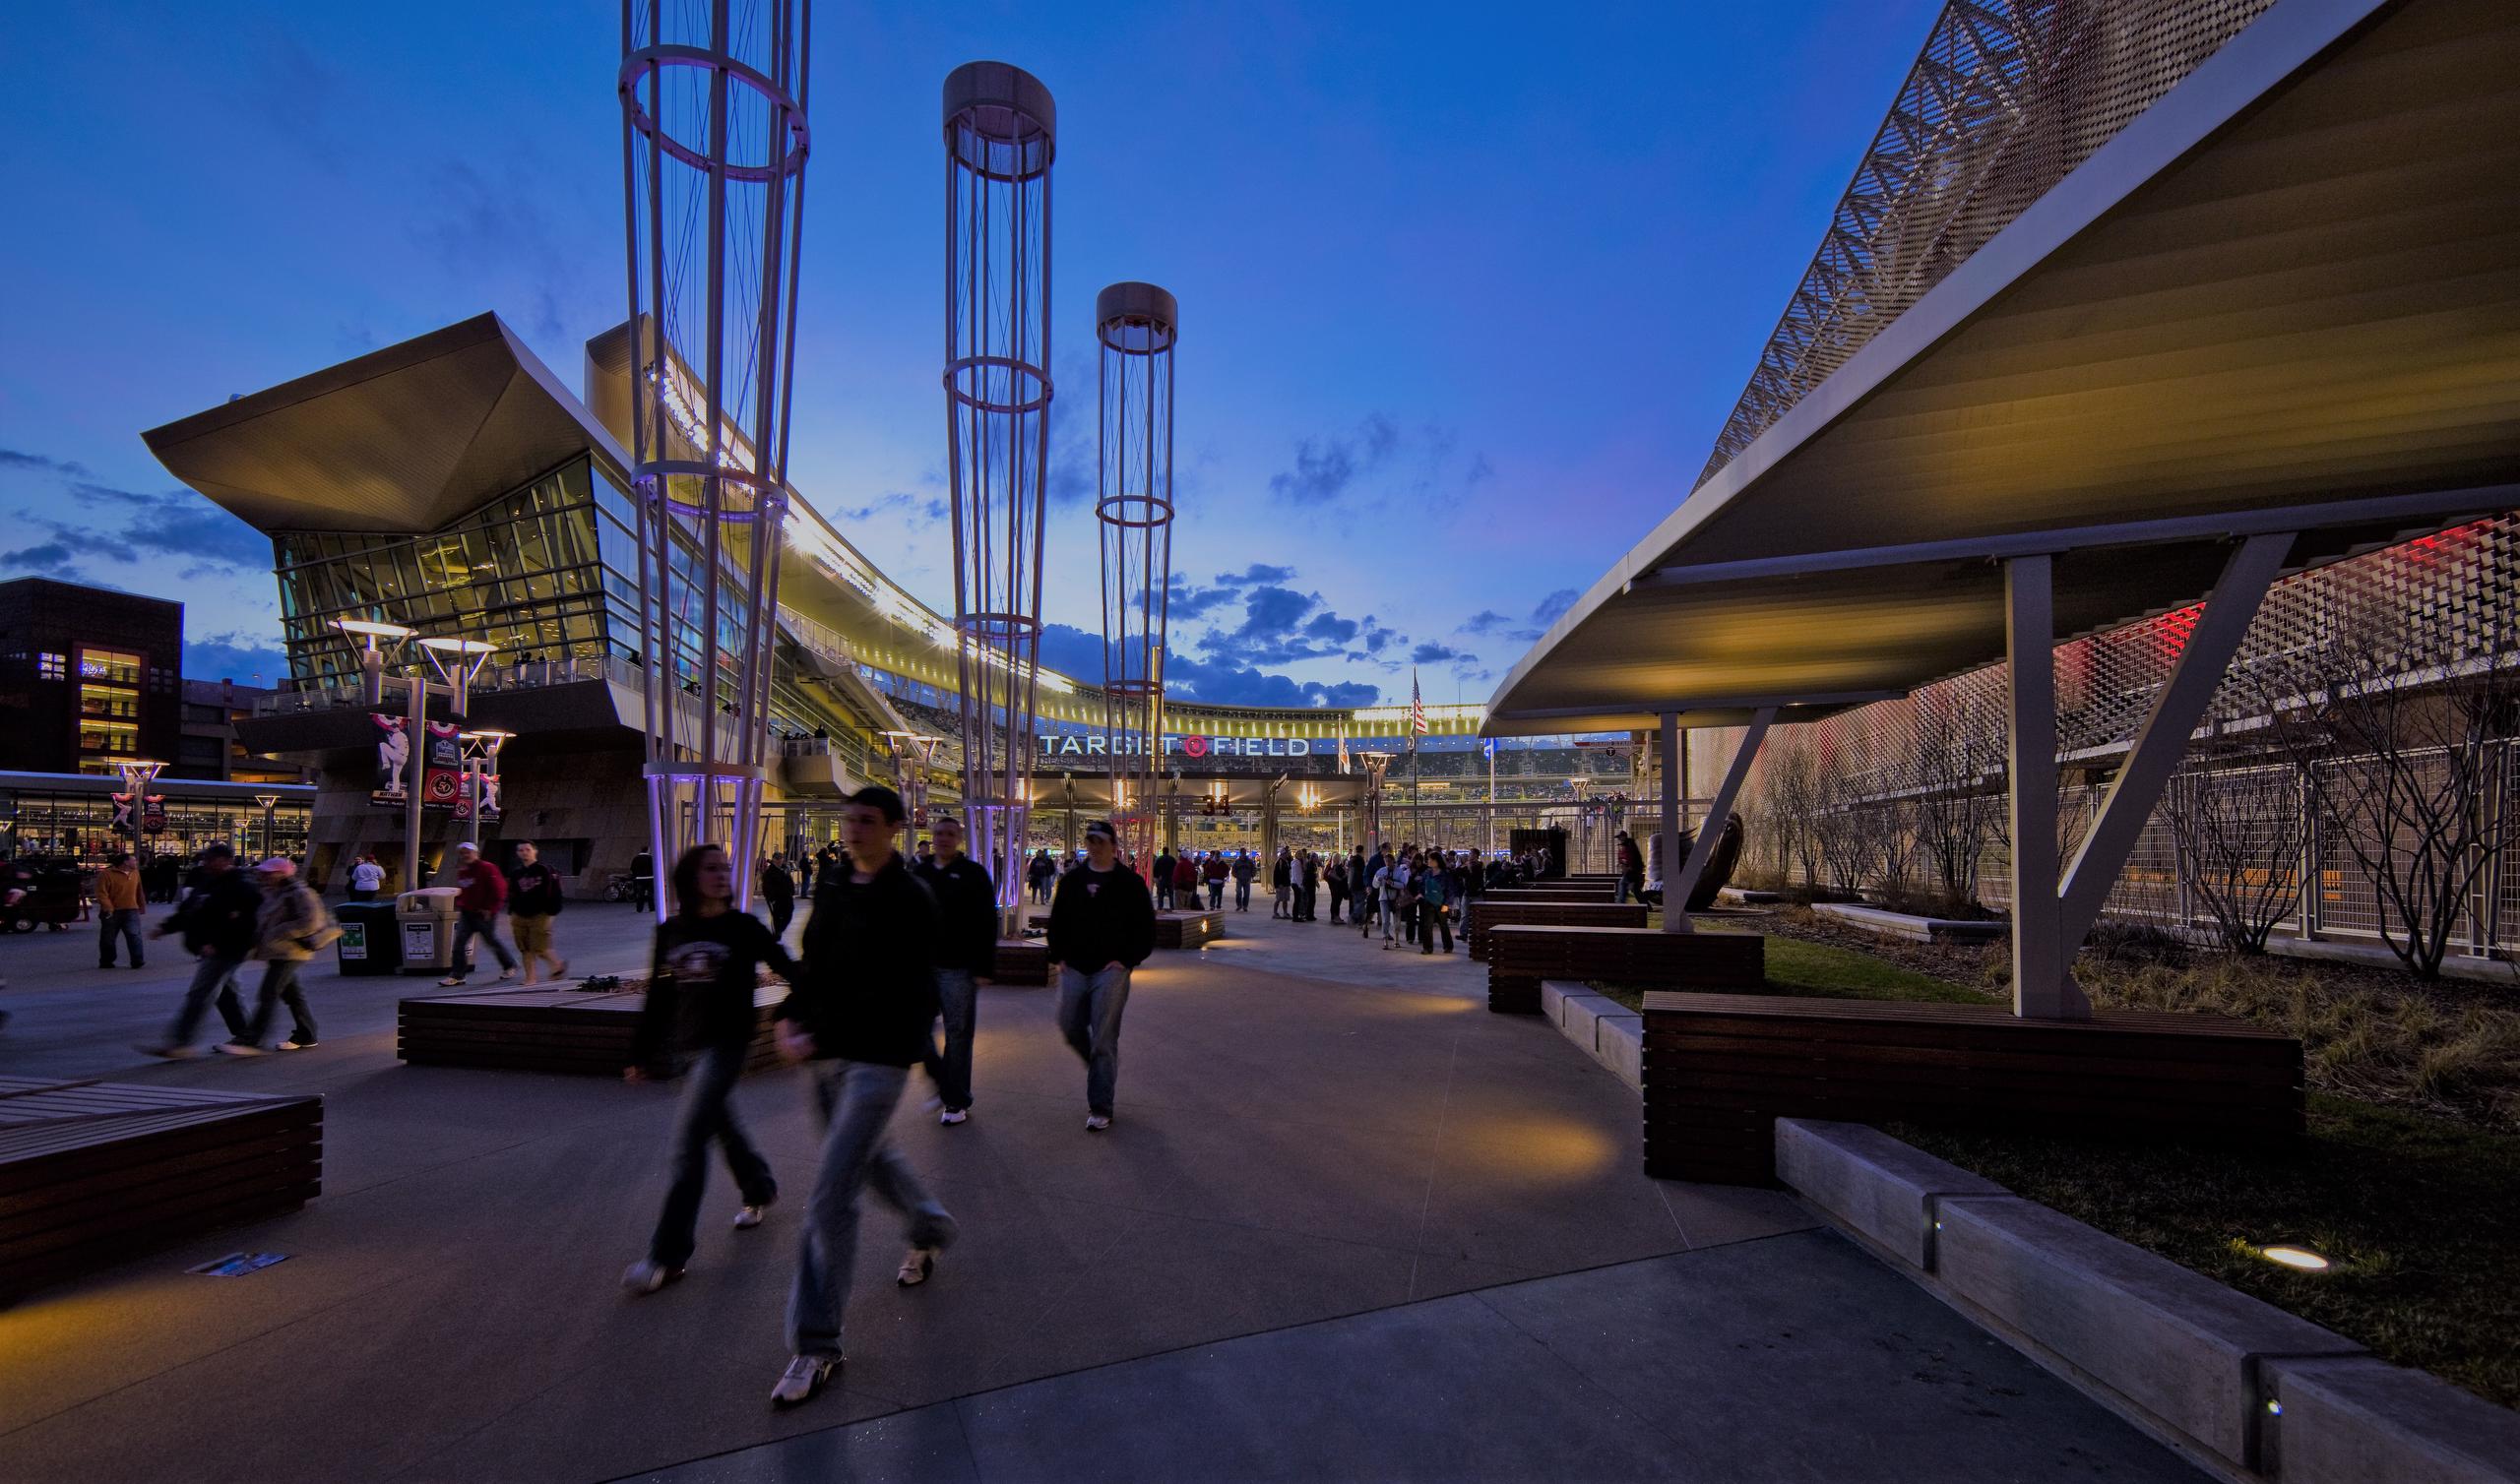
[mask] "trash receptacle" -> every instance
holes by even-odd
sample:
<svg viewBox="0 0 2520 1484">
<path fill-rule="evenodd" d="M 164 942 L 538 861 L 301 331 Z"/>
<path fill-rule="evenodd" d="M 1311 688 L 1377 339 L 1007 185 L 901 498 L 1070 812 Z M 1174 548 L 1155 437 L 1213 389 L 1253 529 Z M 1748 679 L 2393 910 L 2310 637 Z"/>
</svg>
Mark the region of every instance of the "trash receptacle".
<svg viewBox="0 0 2520 1484">
<path fill-rule="evenodd" d="M 335 908 L 333 914 L 342 935 L 336 942 L 339 971 L 344 976 L 387 974 L 396 971 L 402 963 L 400 936 L 396 926 L 397 908 L 393 902 L 346 902 Z"/>
<path fill-rule="evenodd" d="M 402 893 L 394 905 L 402 972 L 446 972 L 451 969 L 457 914 L 455 888 L 424 888 Z"/>
</svg>

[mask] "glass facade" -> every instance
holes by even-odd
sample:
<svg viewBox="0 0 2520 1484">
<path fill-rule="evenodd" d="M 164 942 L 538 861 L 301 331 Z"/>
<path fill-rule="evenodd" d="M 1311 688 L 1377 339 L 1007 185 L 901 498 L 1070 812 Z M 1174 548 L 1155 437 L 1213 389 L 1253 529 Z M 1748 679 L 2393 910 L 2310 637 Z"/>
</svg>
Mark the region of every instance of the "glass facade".
<svg viewBox="0 0 2520 1484">
<path fill-rule="evenodd" d="M 149 831 L 140 842 L 113 830 L 114 807 L 108 793 L 33 786 L 0 788 L 0 858 L 69 858 L 89 866 L 103 865 L 117 850 L 141 848 L 187 858 L 211 842 L 225 842 L 250 855 L 306 856 L 311 808 L 305 790 L 290 794 L 268 816 L 252 799 L 192 796 L 161 783 L 149 791 L 161 799 L 162 828 Z"/>
</svg>

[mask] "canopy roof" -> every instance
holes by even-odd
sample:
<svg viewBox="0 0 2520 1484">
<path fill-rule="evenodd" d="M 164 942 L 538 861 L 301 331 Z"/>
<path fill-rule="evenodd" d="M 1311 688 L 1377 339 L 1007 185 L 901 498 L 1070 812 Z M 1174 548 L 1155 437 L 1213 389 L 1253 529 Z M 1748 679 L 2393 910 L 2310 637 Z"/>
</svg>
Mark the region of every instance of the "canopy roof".
<svg viewBox="0 0 2520 1484">
<path fill-rule="evenodd" d="M 2186 604 L 2210 589 L 2232 533 L 2324 526 L 2295 550 L 2297 566 L 2520 502 L 2520 9 L 2503 0 L 2280 0 L 1958 267 L 1695 491 L 1605 574 L 1511 671 L 1490 700 L 1489 733 L 1643 728 L 1673 708 L 1691 724 L 1729 724 L 1769 704 L 1793 720 L 1906 691 L 2003 655 L 2002 571 L 1990 558 L 2055 547 L 2058 638 Z"/>
</svg>

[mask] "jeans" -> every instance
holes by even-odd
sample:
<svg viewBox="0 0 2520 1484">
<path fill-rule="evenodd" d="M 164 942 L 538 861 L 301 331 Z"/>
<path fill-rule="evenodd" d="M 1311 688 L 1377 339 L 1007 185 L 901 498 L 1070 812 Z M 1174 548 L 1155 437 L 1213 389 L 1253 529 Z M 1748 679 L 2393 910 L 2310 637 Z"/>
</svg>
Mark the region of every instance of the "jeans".
<svg viewBox="0 0 2520 1484">
<path fill-rule="evenodd" d="M 1246 879 L 1237 879 L 1235 883 L 1235 905 L 1237 911 L 1248 911 L 1251 893 L 1251 882 Z"/>
<path fill-rule="evenodd" d="M 1173 905 L 1173 886 L 1168 879 L 1155 883 L 1156 904 L 1159 909 L 1170 909 Z"/>
<path fill-rule="evenodd" d="M 297 982 L 304 960 L 275 959 L 267 961 L 251 1022 L 237 1039 L 251 1045 L 261 1045 L 267 1035 L 277 1005 L 285 1004 L 293 1019 L 291 1040 L 303 1045 L 316 1043 L 317 1037 L 316 1024 Z"/>
<path fill-rule="evenodd" d="M 1642 901 L 1644 893 L 1644 883 L 1641 877 L 1630 877 L 1623 874 L 1619 880 L 1616 900 L 1623 903 L 1633 900 Z"/>
<path fill-rule="evenodd" d="M 886 1127 L 907 1083 L 907 1068 L 835 1060 L 814 1064 L 814 1093 L 827 1128 L 815 1182 L 805 1214 L 798 1266 L 788 1308 L 788 1335 L 791 1353 L 837 1360 L 842 1358 L 845 1312 L 856 1246 L 858 1191 L 869 1184 L 879 1198 L 909 1218 L 911 1245 L 941 1248 L 951 1244 L 957 1230 L 953 1218 L 918 1184 L 909 1162 L 885 1140 Z"/>
<path fill-rule="evenodd" d="M 668 1268 L 684 1267 L 694 1250 L 696 1218 L 707 1184 L 708 1146 L 714 1139 L 720 1145 L 744 1205 L 766 1205 L 776 1197 L 776 1184 L 767 1163 L 749 1141 L 730 1104 L 731 1092 L 748 1057 L 745 1047 L 713 1046 L 696 1054 L 687 1067 L 668 1153 L 670 1184 L 648 1251 L 651 1260 Z"/>
<path fill-rule="evenodd" d="M 476 935 L 485 941 L 505 971 L 516 968 L 516 959 L 506 945 L 497 937 L 493 913 L 466 910 L 460 912 L 452 959 L 455 975 L 466 975 L 473 970 L 473 957 L 471 951 L 472 941 Z"/>
<path fill-rule="evenodd" d="M 944 1050 L 928 1065 L 942 1102 L 948 1109 L 968 1109 L 973 1103 L 971 1081 L 977 996 L 975 975 L 969 970 L 941 968 L 934 971 L 944 1032 Z"/>
<path fill-rule="evenodd" d="M 139 925 L 141 914 L 138 908 L 124 908 L 99 912 L 99 966 L 114 967 L 117 934 L 127 946 L 131 967 L 142 968 L 144 955 Z"/>
<path fill-rule="evenodd" d="M 166 1045 L 177 1048 L 191 1046 L 204 1013 L 214 1000 L 232 1039 L 245 1040 L 249 1025 L 235 987 L 235 978 L 243 959 L 214 956 L 200 958 L 182 1006 L 166 1036 Z"/>
<path fill-rule="evenodd" d="M 1434 937 L 1440 931 L 1443 942 L 1443 952 L 1449 954 L 1454 950 L 1449 916 L 1444 906 L 1430 902 L 1421 904 L 1419 911 L 1421 922 L 1418 930 L 1421 953 L 1432 954 Z"/>
<path fill-rule="evenodd" d="M 1129 993 L 1131 967 L 1121 964 L 1088 973 L 1071 965 L 1061 965 L 1057 1019 L 1068 1044 L 1088 1063 L 1089 1112 L 1106 1117 L 1113 1111 L 1119 1056 L 1118 1045 L 1121 1020 Z"/>
<path fill-rule="evenodd" d="M 1378 915 L 1384 940 L 1387 946 L 1394 941 L 1394 930 L 1399 913 L 1398 905 L 1394 897 L 1387 894 L 1381 899 Z"/>
<path fill-rule="evenodd" d="M 1212 911 L 1222 909 L 1225 885 L 1224 879 L 1215 879 L 1208 882 L 1208 908 Z"/>
</svg>

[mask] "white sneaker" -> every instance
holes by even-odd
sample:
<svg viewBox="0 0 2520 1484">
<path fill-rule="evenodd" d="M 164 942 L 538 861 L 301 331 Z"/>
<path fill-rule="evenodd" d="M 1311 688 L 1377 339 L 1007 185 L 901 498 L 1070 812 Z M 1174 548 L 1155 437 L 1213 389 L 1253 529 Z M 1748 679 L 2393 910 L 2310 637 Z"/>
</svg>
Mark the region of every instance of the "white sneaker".
<svg viewBox="0 0 2520 1484">
<path fill-rule="evenodd" d="M 1107 1115 L 1090 1113 L 1084 1125 L 1089 1132 L 1100 1132 L 1108 1130 L 1111 1125 L 1111 1118 Z"/>
<path fill-rule="evenodd" d="M 898 1284 L 905 1287 L 919 1285 L 932 1276 L 938 1248 L 912 1247 L 896 1274 Z"/>
<path fill-rule="evenodd" d="M 748 1230 L 760 1226 L 765 1218 L 768 1202 L 758 1205 L 745 1205 L 740 1207 L 731 1224 L 735 1230 Z"/>
<path fill-rule="evenodd" d="M 440 987 L 460 987 L 466 983 L 465 977 L 461 975 L 451 975 L 438 981 Z"/>
<path fill-rule="evenodd" d="M 773 1404 L 784 1407 L 796 1405 L 813 1398 L 830 1375 L 842 1362 L 838 1359 L 797 1355 L 791 1359 L 771 1393 Z"/>
<path fill-rule="evenodd" d="M 967 1109 L 947 1107 L 940 1112 L 939 1125 L 950 1126 L 966 1122 L 970 1114 Z"/>
<path fill-rule="evenodd" d="M 230 1040 L 219 1044 L 216 1049 L 222 1054 L 241 1057 L 251 1057 L 264 1055 L 265 1051 L 262 1047 L 238 1040 Z"/>
<path fill-rule="evenodd" d="M 669 1268 L 651 1259 L 643 1259 L 631 1265 L 623 1273 L 622 1284 L 626 1290 L 639 1295 L 653 1294 L 683 1275 L 684 1269 L 680 1268 Z"/>
</svg>

